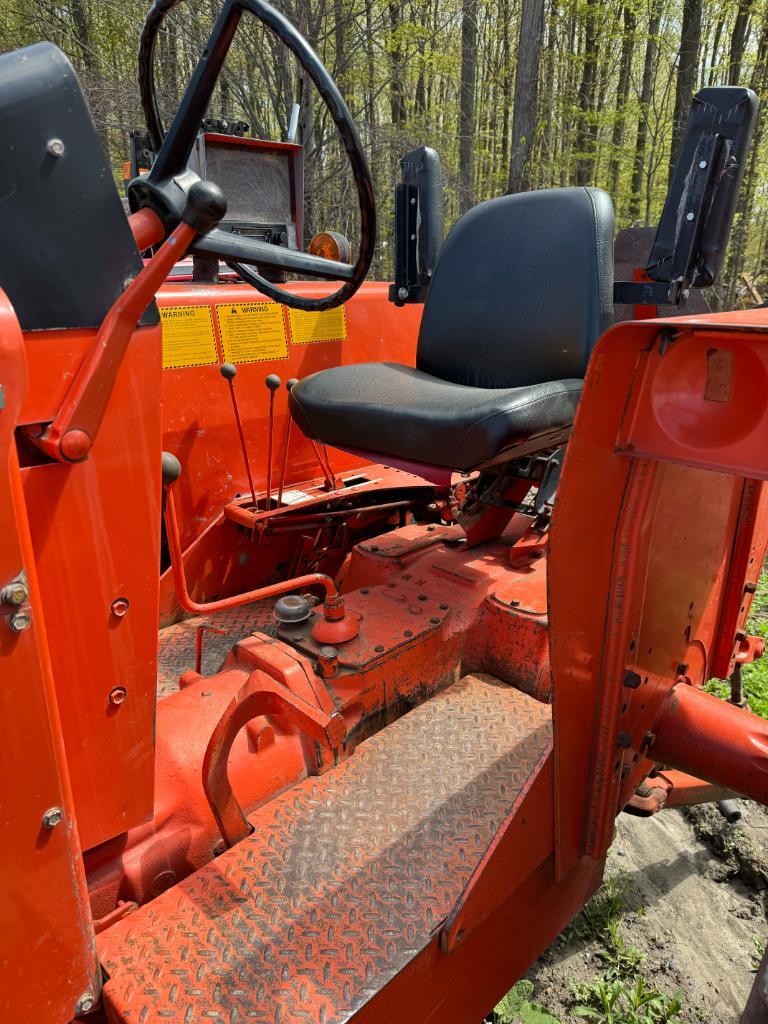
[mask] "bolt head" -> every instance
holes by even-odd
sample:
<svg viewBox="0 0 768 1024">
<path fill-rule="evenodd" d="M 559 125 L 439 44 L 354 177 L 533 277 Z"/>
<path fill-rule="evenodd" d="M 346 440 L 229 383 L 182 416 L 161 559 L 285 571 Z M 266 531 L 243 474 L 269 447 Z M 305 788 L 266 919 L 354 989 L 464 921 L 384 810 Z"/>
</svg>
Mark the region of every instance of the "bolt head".
<svg viewBox="0 0 768 1024">
<path fill-rule="evenodd" d="M 120 706 L 125 702 L 127 695 L 127 691 L 125 687 L 119 686 L 113 688 L 110 692 L 108 698 L 110 704 L 114 706 Z"/>
<path fill-rule="evenodd" d="M 47 829 L 52 829 L 61 823 L 64 817 L 62 809 L 56 805 L 47 809 L 42 816 L 42 826 Z"/>
<path fill-rule="evenodd" d="M 0 598 L 4 604 L 15 606 L 21 605 L 27 601 L 29 597 L 29 590 L 26 582 L 22 579 L 16 579 L 0 590 Z"/>
<path fill-rule="evenodd" d="M 706 169 L 707 165 L 708 165 L 707 161 L 702 159 L 703 160 L 700 160 L 698 165 L 700 170 L 701 169 Z"/>
<path fill-rule="evenodd" d="M 9 626 L 12 631 L 16 633 L 20 633 L 26 630 L 31 626 L 32 622 L 31 614 L 27 611 L 19 611 L 10 616 L 9 621 Z"/>
<path fill-rule="evenodd" d="M 398 298 L 402 300 L 406 300 L 409 296 L 408 288 L 404 287 L 400 287 L 398 290 Z"/>
<path fill-rule="evenodd" d="M 695 216 L 693 212 L 689 211 L 686 215 L 686 220 L 690 222 L 691 221 L 693 221 Z"/>
<path fill-rule="evenodd" d="M 77 1002 L 75 1010 L 76 1015 L 80 1014 L 87 1013 L 94 1009 L 96 1001 L 94 995 L 89 991 L 87 991 L 81 995 Z"/>
<path fill-rule="evenodd" d="M 111 605 L 111 612 L 115 617 L 120 618 L 124 617 L 127 613 L 130 606 L 128 598 L 118 598 L 113 601 Z"/>
<path fill-rule="evenodd" d="M 65 150 L 65 146 L 63 142 L 60 138 L 52 138 L 47 142 L 46 149 L 47 153 L 55 158 L 59 158 L 64 155 Z"/>
</svg>

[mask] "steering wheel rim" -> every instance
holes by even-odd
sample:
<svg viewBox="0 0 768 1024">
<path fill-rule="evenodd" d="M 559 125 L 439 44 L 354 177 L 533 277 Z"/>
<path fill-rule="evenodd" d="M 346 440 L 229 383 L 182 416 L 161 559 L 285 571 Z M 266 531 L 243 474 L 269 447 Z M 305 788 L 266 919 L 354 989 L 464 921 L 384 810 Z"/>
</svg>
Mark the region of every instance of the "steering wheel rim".
<svg viewBox="0 0 768 1024">
<path fill-rule="evenodd" d="M 306 39 L 287 18 L 263 0 L 225 0 L 203 54 L 199 60 L 168 133 L 163 130 L 154 83 L 154 53 L 157 36 L 164 19 L 181 0 L 154 0 L 143 26 L 139 52 L 139 82 L 142 106 L 153 146 L 158 150 L 152 169 L 129 185 L 129 199 L 132 210 L 148 205 L 160 215 L 169 231 L 179 222 L 187 190 L 197 178 L 187 167 L 188 159 L 243 11 L 249 11 L 292 52 L 319 92 L 339 134 L 351 166 L 358 198 L 361 234 L 357 261 L 351 265 L 325 259 L 217 229 L 199 237 L 189 249 L 194 254 L 219 257 L 261 293 L 287 306 L 307 311 L 321 311 L 339 306 L 359 289 L 371 265 L 376 235 L 376 215 L 372 179 L 354 121 L 338 87 Z M 283 290 L 250 268 L 255 265 L 332 280 L 342 279 L 343 285 L 327 297 L 308 298 Z"/>
</svg>

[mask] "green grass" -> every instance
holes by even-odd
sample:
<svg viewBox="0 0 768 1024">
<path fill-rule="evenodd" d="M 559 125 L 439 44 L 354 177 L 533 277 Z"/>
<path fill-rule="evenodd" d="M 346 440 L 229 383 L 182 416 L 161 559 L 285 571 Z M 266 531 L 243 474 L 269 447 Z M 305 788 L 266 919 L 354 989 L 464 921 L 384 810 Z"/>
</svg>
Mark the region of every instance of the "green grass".
<svg viewBox="0 0 768 1024">
<path fill-rule="evenodd" d="M 752 711 L 762 717 L 768 719 L 768 656 L 751 664 L 743 666 L 741 675 L 744 694 Z M 768 642 L 768 571 L 764 570 L 758 583 L 758 587 L 754 595 L 746 628 L 746 632 L 765 638 Z M 706 684 L 706 691 L 726 699 L 730 696 L 730 687 L 728 681 L 713 679 Z"/>
<path fill-rule="evenodd" d="M 577 1001 L 570 1011 L 573 1017 L 599 1024 L 667 1024 L 678 1019 L 682 1004 L 681 992 L 669 996 L 647 985 L 642 977 L 637 977 L 633 983 L 619 980 L 600 979 L 594 982 L 573 985 L 574 996 Z"/>
<path fill-rule="evenodd" d="M 522 980 L 516 984 L 513 988 L 496 1007 L 491 1019 L 497 1024 L 561 1024 L 558 1020 L 539 1005 L 530 1001 L 533 994 L 534 986 L 530 981 Z"/>
<path fill-rule="evenodd" d="M 639 916 L 644 912 L 643 906 L 629 906 L 630 879 L 620 874 L 608 878 L 563 935 L 564 943 L 577 939 L 597 945 L 597 954 L 603 965 L 602 973 L 588 982 L 575 985 L 568 1020 L 589 1020 L 596 1024 L 667 1024 L 676 1020 L 681 1006 L 682 994 L 668 995 L 647 984 L 640 972 L 645 958 L 641 951 L 627 943 L 622 932 L 622 918 L 630 910 Z M 563 1024 L 534 1000 L 534 985 L 525 980 L 518 983 L 496 1008 L 490 1018 L 492 1024 Z"/>
</svg>

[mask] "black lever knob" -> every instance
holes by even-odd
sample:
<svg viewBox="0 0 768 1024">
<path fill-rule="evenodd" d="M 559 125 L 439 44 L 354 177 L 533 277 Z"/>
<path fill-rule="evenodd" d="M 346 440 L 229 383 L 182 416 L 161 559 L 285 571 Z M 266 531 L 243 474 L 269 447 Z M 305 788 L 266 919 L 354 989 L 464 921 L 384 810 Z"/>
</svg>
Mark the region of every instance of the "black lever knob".
<svg viewBox="0 0 768 1024">
<path fill-rule="evenodd" d="M 200 234 L 205 234 L 218 224 L 225 214 L 227 209 L 227 202 L 223 192 L 217 185 L 209 181 L 201 180 L 194 183 L 190 188 L 182 217 L 183 222 L 195 229 Z"/>
<path fill-rule="evenodd" d="M 163 487 L 168 487 L 174 484 L 181 474 L 182 468 L 180 462 L 172 453 L 166 452 L 162 452 L 162 483 Z"/>
<path fill-rule="evenodd" d="M 224 363 L 220 365 L 220 375 L 226 380 L 231 382 L 237 374 L 237 367 L 231 363 Z"/>
<path fill-rule="evenodd" d="M 281 387 L 281 380 L 279 376 L 275 374 L 269 374 L 266 378 L 265 382 L 267 387 L 271 392 L 274 392 Z"/>
<path fill-rule="evenodd" d="M 298 383 L 298 378 L 289 378 L 286 383 L 286 388 L 288 392 L 292 391 L 293 387 Z"/>
</svg>

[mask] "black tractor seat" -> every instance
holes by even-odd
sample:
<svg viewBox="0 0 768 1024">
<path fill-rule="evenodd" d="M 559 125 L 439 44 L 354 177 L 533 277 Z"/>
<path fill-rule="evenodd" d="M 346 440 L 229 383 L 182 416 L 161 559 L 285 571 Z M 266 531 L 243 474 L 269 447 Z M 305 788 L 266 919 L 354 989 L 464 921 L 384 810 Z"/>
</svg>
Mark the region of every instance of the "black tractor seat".
<svg viewBox="0 0 768 1024">
<path fill-rule="evenodd" d="M 613 262 L 613 208 L 608 194 L 593 188 L 567 188 L 506 196 L 477 205 L 459 220 L 445 242 L 428 293 L 420 331 L 415 368 L 392 363 L 353 364 L 320 371 L 301 380 L 291 391 L 291 410 L 296 423 L 308 437 L 336 447 L 361 450 L 386 462 L 386 457 L 466 471 L 561 444 L 571 430 L 591 349 L 612 318 Z"/>
</svg>

